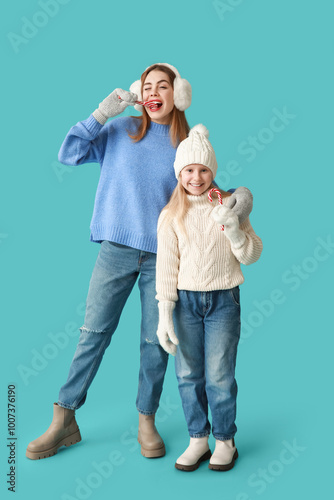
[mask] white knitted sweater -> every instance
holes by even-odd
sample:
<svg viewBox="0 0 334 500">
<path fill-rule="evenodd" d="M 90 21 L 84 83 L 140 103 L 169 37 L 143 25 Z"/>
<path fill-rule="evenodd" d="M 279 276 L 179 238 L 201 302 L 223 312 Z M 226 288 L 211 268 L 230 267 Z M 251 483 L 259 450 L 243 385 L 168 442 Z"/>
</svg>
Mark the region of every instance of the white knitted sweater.
<svg viewBox="0 0 334 500">
<path fill-rule="evenodd" d="M 209 215 L 218 202 L 216 199 L 211 204 L 208 200 L 208 191 L 199 196 L 187 195 L 191 205 L 185 217 L 184 222 L 188 240 L 174 219 L 169 224 L 162 224 L 166 214 L 165 210 L 161 213 L 158 223 L 158 243 L 156 281 L 157 294 L 156 299 L 160 301 L 178 301 L 177 290 L 204 291 L 209 291 L 232 288 L 244 282 L 244 277 L 240 268 L 240 263 L 247 265 L 257 261 L 262 251 L 262 241 L 255 233 L 248 218 L 239 226 L 246 236 L 245 240 L 239 248 L 233 248 L 219 225 Z M 228 199 L 224 198 L 223 204 Z"/>
</svg>

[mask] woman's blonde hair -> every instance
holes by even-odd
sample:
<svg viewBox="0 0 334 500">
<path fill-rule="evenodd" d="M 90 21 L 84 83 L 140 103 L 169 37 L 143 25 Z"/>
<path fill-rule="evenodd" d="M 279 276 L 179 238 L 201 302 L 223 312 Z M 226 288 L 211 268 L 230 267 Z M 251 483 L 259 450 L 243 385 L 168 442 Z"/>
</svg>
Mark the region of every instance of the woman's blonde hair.
<svg viewBox="0 0 334 500">
<path fill-rule="evenodd" d="M 184 111 L 180 111 L 174 106 L 171 112 L 170 127 L 170 136 L 173 146 L 175 147 L 183 140 L 187 138 L 190 128 L 186 119 Z M 137 132 L 132 135 L 128 132 L 130 138 L 131 138 L 136 142 L 140 141 L 146 134 L 151 122 L 150 118 L 146 111 L 145 107 L 143 107 L 142 116 L 132 116 L 139 121 Z M 148 68 L 141 76 L 141 92 L 147 75 L 152 71 L 155 70 L 163 71 L 167 76 L 172 86 L 175 78 L 174 72 L 169 68 L 163 65 L 155 64 Z"/>
<path fill-rule="evenodd" d="M 173 219 L 177 223 L 181 230 L 184 235 L 187 237 L 184 223 L 184 219 L 187 212 L 190 206 L 190 202 L 187 196 L 188 194 L 182 184 L 181 177 L 181 173 L 178 179 L 178 183 L 171 196 L 169 203 L 163 208 L 164 216 L 162 223 L 159 230 L 166 225 L 168 226 Z M 221 194 L 223 198 L 231 196 L 232 193 L 220 189 L 212 183 L 208 189 L 214 188 L 218 189 Z M 217 196 L 217 194 L 213 193 L 213 197 Z M 209 199 L 208 201 L 209 205 L 210 203 Z"/>
</svg>

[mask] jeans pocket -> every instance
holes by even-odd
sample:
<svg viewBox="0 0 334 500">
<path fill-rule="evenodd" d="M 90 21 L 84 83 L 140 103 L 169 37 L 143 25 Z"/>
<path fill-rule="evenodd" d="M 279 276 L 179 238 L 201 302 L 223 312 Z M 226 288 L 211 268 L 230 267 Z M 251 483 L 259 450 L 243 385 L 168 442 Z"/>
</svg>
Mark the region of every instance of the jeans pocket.
<svg viewBox="0 0 334 500">
<path fill-rule="evenodd" d="M 240 306 L 240 291 L 239 286 L 236 286 L 236 287 L 229 289 L 230 295 L 232 299 L 235 304 L 235 305 Z"/>
</svg>

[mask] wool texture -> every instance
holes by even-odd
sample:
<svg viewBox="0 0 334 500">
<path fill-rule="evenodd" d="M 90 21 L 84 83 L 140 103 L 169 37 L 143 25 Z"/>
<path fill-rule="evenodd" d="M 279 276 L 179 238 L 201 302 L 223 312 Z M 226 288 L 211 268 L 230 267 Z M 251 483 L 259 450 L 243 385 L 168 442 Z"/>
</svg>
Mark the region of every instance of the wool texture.
<svg viewBox="0 0 334 500">
<path fill-rule="evenodd" d="M 199 164 L 205 166 L 211 170 L 214 178 L 216 174 L 218 166 L 214 150 L 208 138 L 209 136 L 209 132 L 205 126 L 201 124 L 198 124 L 190 130 L 188 137 L 180 143 L 177 149 L 174 165 L 175 175 L 178 180 L 181 170 L 188 165 L 195 164 Z"/>
<path fill-rule="evenodd" d="M 61 147 L 59 154 L 59 161 L 67 165 L 79 165 L 92 162 L 100 163 L 100 177 L 96 194 L 93 214 L 90 227 L 91 233 L 90 240 L 96 242 L 106 240 L 149 252 L 157 253 L 157 224 L 159 215 L 162 209 L 168 202 L 177 183 L 175 177 L 173 166 L 176 149 L 172 146 L 169 134 L 170 127 L 152 122 L 144 138 L 136 143 L 128 136 L 128 130 L 132 133 L 137 131 L 138 120 L 132 117 L 119 117 L 108 122 L 103 126 L 91 115 L 88 119 L 78 123 L 70 129 Z"/>
<path fill-rule="evenodd" d="M 181 229 L 175 219 L 164 224 L 166 210 L 161 213 L 158 223 L 158 245 L 156 283 L 157 291 L 156 299 L 160 301 L 178 301 L 177 290 L 208 291 L 234 288 L 244 282 L 244 277 L 240 267 L 240 263 L 247 265 L 257 261 L 262 251 L 262 241 L 255 233 L 248 218 L 240 225 L 240 229 L 245 233 L 245 240 L 240 247 L 234 248 L 220 227 L 210 216 L 213 209 L 219 202 L 215 200 L 212 204 L 208 200 L 208 191 L 199 196 L 187 195 L 191 205 L 184 219 L 186 234 Z M 223 204 L 227 202 L 228 198 L 223 198 Z"/>
</svg>

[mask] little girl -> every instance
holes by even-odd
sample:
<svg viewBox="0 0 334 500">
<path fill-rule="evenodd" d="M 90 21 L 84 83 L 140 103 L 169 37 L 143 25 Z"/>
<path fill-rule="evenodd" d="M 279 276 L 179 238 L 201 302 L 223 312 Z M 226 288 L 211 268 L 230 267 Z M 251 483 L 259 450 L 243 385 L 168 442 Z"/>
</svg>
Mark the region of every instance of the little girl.
<svg viewBox="0 0 334 500">
<path fill-rule="evenodd" d="M 217 163 L 214 151 L 208 139 L 208 130 L 202 125 L 198 125 L 189 132 L 189 137 L 181 142 L 177 150 L 174 167 L 178 182 L 170 201 L 160 215 L 158 223 L 158 244 L 156 285 L 159 304 L 159 322 L 157 334 L 161 345 L 168 353 L 176 355 L 176 371 L 181 399 L 190 437 L 190 445 L 177 460 L 175 466 L 179 470 L 192 471 L 198 468 L 201 462 L 210 458 L 209 469 L 222 471 L 231 469 L 238 454 L 234 441 L 236 410 L 237 384 L 235 378 L 235 370 L 237 347 L 240 335 L 240 314 L 239 285 L 245 281 L 239 263 L 247 265 L 257 261 L 262 251 L 262 241 L 255 233 L 248 219 L 239 221 L 238 216 L 229 206 L 230 193 L 222 192 L 222 205 L 209 202 L 208 194 L 217 170 Z M 212 415 L 212 432 L 217 442 L 212 457 L 208 442 L 210 424 L 208 420 L 208 404 Z M 174 331 L 173 310 L 177 335 Z"/>
</svg>

